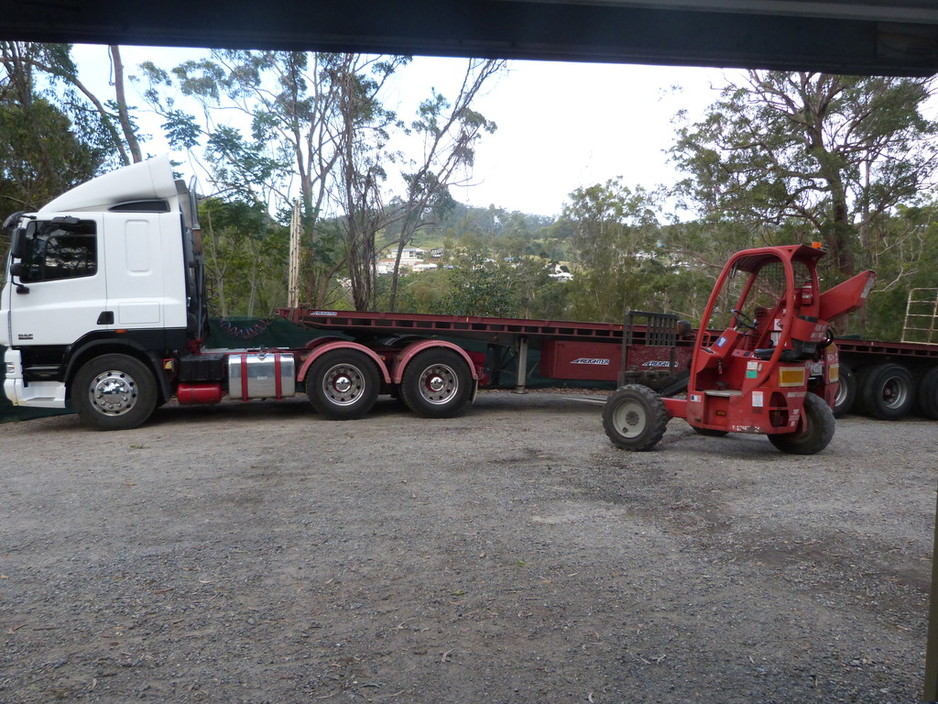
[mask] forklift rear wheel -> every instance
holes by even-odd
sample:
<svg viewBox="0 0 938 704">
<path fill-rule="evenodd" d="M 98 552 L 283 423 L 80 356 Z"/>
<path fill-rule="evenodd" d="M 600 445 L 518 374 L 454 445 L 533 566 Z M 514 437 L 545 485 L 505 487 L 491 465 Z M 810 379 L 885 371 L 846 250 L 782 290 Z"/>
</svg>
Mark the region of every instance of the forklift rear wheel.
<svg viewBox="0 0 938 704">
<path fill-rule="evenodd" d="M 663 401 L 657 393 L 643 385 L 632 384 L 621 387 L 609 397 L 603 411 L 603 426 L 608 437 L 619 448 L 636 451 L 646 451 L 652 449 L 661 439 L 665 432 L 669 417 Z"/>
<path fill-rule="evenodd" d="M 772 444 L 781 451 L 790 454 L 810 455 L 815 454 L 827 447 L 833 437 L 835 428 L 835 420 L 832 410 L 824 400 L 815 394 L 808 392 L 805 398 L 802 420 L 799 430 L 792 433 L 780 434 L 772 434 L 768 436 Z"/>
</svg>

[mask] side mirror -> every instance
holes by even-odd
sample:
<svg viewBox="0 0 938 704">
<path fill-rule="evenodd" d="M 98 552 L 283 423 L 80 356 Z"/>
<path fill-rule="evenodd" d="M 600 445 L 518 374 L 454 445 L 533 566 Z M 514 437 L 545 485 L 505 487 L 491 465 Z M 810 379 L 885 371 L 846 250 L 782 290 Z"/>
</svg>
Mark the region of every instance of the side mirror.
<svg viewBox="0 0 938 704">
<path fill-rule="evenodd" d="M 25 240 L 24 235 L 26 231 L 22 228 L 16 228 L 13 232 L 12 236 L 11 251 L 12 257 L 16 259 L 22 259 L 25 253 Z"/>
<path fill-rule="evenodd" d="M 21 282 L 22 276 L 26 269 L 22 262 L 18 262 L 11 263 L 10 270 L 11 277 L 17 277 L 21 281 L 11 281 L 16 287 L 16 292 L 20 294 L 29 293 L 29 288 Z"/>
</svg>

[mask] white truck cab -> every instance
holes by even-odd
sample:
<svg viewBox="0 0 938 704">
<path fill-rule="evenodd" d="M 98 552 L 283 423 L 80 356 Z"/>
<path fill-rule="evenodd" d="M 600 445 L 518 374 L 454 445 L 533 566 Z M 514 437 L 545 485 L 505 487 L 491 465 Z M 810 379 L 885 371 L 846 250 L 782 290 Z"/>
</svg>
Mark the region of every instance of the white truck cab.
<svg viewBox="0 0 938 704">
<path fill-rule="evenodd" d="M 4 392 L 15 405 L 64 408 L 68 399 L 68 382 L 88 358 L 109 353 L 129 355 L 150 368 L 156 380 L 162 377 L 158 368 L 169 351 L 186 349 L 188 341 L 203 336 L 206 324 L 195 198 L 183 182 L 175 180 L 167 156 L 121 168 L 80 185 L 58 197 L 35 213 L 14 213 L 3 225 L 11 234 L 11 250 L 6 260 L 5 285 L 0 293 L 0 343 L 6 347 Z M 117 376 L 106 384 L 116 395 L 136 393 Z"/>
<path fill-rule="evenodd" d="M 413 411 L 428 417 L 448 417 L 461 411 L 474 397 L 482 363 L 454 342 L 410 335 L 395 343 L 370 333 L 357 340 L 320 335 L 299 348 L 205 349 L 208 324 L 203 264 L 194 189 L 175 179 L 167 156 L 128 166 L 74 188 L 34 213 L 14 213 L 3 223 L 12 243 L 5 264 L 6 282 L 0 294 L 0 345 L 6 346 L 4 393 L 14 405 L 53 408 L 72 407 L 86 424 L 105 430 L 131 429 L 144 422 L 158 405 L 174 398 L 181 404 L 214 404 L 227 397 L 237 401 L 290 398 L 303 386 L 314 408 L 329 419 L 348 420 L 367 414 L 380 393 L 396 393 Z"/>
</svg>

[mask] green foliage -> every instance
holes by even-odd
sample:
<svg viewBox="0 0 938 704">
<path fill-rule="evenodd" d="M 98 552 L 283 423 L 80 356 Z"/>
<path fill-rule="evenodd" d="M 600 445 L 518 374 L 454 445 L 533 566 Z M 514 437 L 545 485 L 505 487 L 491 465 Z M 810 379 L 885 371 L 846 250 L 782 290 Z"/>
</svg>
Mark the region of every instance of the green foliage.
<svg viewBox="0 0 938 704">
<path fill-rule="evenodd" d="M 100 163 L 93 149 L 83 143 L 72 130 L 72 125 L 68 117 L 43 98 L 34 96 L 26 105 L 15 101 L 0 101 L 0 207 L 6 213 L 16 210 L 27 210 L 39 207 L 52 198 L 94 175 Z"/>
<path fill-rule="evenodd" d="M 884 225 L 899 204 L 914 205 L 926 180 L 931 177 L 938 154 L 933 138 L 938 126 L 922 117 L 922 108 L 932 89 L 930 80 L 884 77 L 866 77 L 751 70 L 745 83 L 728 85 L 702 121 L 681 129 L 671 153 L 677 165 L 691 176 L 679 186 L 682 194 L 696 203 L 709 221 L 740 222 L 756 233 L 793 229 L 811 233 L 806 239 L 822 239 L 830 248 L 830 267 L 844 276 L 864 267 L 886 249 Z"/>
<path fill-rule="evenodd" d="M 43 44 L 23 42 L 0 42 L 0 209 L 5 213 L 36 208 L 75 185 L 89 179 L 109 163 L 115 151 L 114 144 L 109 142 L 99 114 L 89 109 L 75 92 L 76 69 L 70 55 L 70 45 Z"/>
<path fill-rule="evenodd" d="M 202 200 L 199 209 L 203 232 L 203 245 L 210 296 L 211 313 L 218 317 L 267 315 L 284 301 L 288 266 L 289 234 L 288 229 L 273 222 L 262 205 L 240 201 L 224 201 L 214 198 Z"/>
</svg>

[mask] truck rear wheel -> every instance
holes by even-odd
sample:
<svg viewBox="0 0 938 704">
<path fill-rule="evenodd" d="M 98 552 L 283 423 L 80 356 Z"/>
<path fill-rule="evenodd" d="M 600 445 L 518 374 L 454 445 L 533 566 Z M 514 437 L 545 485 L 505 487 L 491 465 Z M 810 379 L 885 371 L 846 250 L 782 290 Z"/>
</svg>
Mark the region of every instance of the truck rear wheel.
<svg viewBox="0 0 938 704">
<path fill-rule="evenodd" d="M 853 406 L 856 398 L 857 390 L 857 379 L 852 370 L 849 366 L 841 362 L 839 365 L 839 381 L 838 390 L 834 400 L 834 405 L 832 410 L 835 418 L 839 418 L 849 413 Z"/>
<path fill-rule="evenodd" d="M 441 418 L 452 417 L 463 411 L 471 395 L 472 387 L 472 377 L 464 359 L 454 351 L 445 349 L 430 349 L 417 354 L 408 364 L 401 379 L 400 392 L 401 399 L 410 410 L 421 416 L 431 418 Z"/>
<path fill-rule="evenodd" d="M 767 437 L 773 445 L 781 451 L 790 454 L 810 455 L 815 454 L 826 448 L 832 439 L 835 431 L 835 420 L 832 410 L 824 400 L 815 394 L 808 392 L 805 398 L 800 429 L 792 433 L 778 434 L 771 434 Z"/>
<path fill-rule="evenodd" d="M 608 437 L 619 448 L 635 451 L 646 451 L 652 449 L 661 439 L 665 432 L 669 417 L 663 401 L 658 394 L 648 387 L 636 384 L 622 386 L 608 398 L 603 411 L 603 426 Z"/>
<path fill-rule="evenodd" d="M 156 406 L 158 394 L 155 377 L 150 369 L 142 362 L 131 356 L 120 354 L 108 354 L 90 360 L 83 365 L 74 376 L 70 389 L 71 402 L 80 418 L 84 423 L 101 430 L 122 430 L 137 427 L 149 418 Z"/>
<path fill-rule="evenodd" d="M 922 415 L 929 419 L 938 420 L 938 367 L 933 367 L 925 373 L 918 387 L 919 400 L 919 404 Z"/>
<path fill-rule="evenodd" d="M 914 389 L 912 375 L 904 366 L 893 363 L 884 363 L 868 369 L 863 378 L 863 382 L 859 392 L 862 398 L 862 407 L 873 417 L 884 420 L 897 420 L 906 416 L 912 407 L 914 400 Z"/>
<path fill-rule="evenodd" d="M 373 361 L 364 353 L 354 350 L 340 350 L 326 352 L 312 364 L 306 376 L 305 382 L 307 394 L 316 411 L 332 420 L 349 420 L 362 417 L 370 411 L 379 395 L 380 387 L 378 371 Z"/>
</svg>

